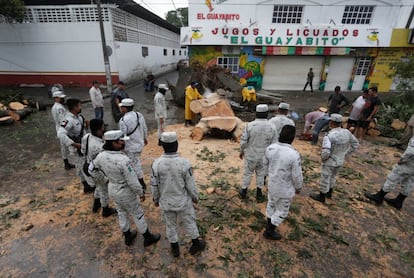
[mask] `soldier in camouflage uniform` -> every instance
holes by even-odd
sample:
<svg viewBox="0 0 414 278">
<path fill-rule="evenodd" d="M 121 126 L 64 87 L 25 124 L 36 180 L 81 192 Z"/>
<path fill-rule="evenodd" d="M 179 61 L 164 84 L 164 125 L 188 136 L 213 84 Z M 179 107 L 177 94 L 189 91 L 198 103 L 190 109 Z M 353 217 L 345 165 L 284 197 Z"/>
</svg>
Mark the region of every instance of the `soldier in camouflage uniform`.
<svg viewBox="0 0 414 278">
<path fill-rule="evenodd" d="M 166 234 L 171 246 L 171 250 L 174 257 L 178 257 L 180 253 L 179 250 L 177 224 L 178 219 L 180 219 L 186 232 L 192 238 L 192 244 L 189 251 L 192 255 L 205 249 L 205 242 L 199 238 L 199 232 L 197 227 L 195 211 L 192 203 L 198 203 L 198 190 L 196 186 L 190 162 L 177 154 L 178 145 L 176 132 L 164 132 L 161 136 L 161 143 L 165 153 L 159 158 L 154 161 L 152 165 L 151 181 L 153 200 L 156 206 L 160 206 L 166 227 Z"/>
<path fill-rule="evenodd" d="M 267 222 L 266 228 L 263 234 L 264 237 L 271 240 L 280 240 L 282 237 L 276 229 L 282 222 L 287 217 L 292 200 L 295 194 L 299 194 L 303 184 L 303 180 L 300 154 L 295 150 L 291 144 L 295 137 L 295 127 L 290 125 L 285 125 L 280 132 L 279 142 L 271 144 L 265 151 L 264 160 L 264 167 L 269 177 L 268 190 L 268 202 L 266 210 Z"/>
<path fill-rule="evenodd" d="M 103 149 L 104 142 L 102 138 L 105 130 L 104 122 L 100 119 L 92 119 L 90 122 L 90 127 L 91 133 L 86 134 L 82 139 L 81 146 L 81 151 L 87 163 L 90 164 Z M 111 215 L 116 213 L 115 209 L 109 207 L 108 183 L 108 179 L 104 176 L 102 172 L 98 172 L 92 179 L 90 186 L 95 187 L 94 196 L 94 201 L 92 211 L 96 213 L 102 205 L 102 217 L 108 217 Z M 85 168 L 84 171 L 88 171 Z"/>
<path fill-rule="evenodd" d="M 283 102 L 279 104 L 278 109 L 278 114 L 274 117 L 269 120 L 269 122 L 275 126 L 275 135 L 273 143 L 274 142 L 278 142 L 280 132 L 283 127 L 283 126 L 288 125 L 295 126 L 295 125 L 294 121 L 287 116 L 289 111 L 290 105 L 287 103 Z"/>
<path fill-rule="evenodd" d="M 105 143 L 103 147 L 103 151 L 99 153 L 89 166 L 89 172 L 94 175 L 98 171 L 102 171 L 109 181 L 108 186 L 109 195 L 115 204 L 119 219 L 119 224 L 124 236 L 124 241 L 127 246 L 132 244 L 137 235 L 137 230 L 130 231 L 129 215 L 131 215 L 139 231 L 144 237 L 144 246 L 148 246 L 157 242 L 160 238 L 160 234 L 150 234 L 147 223 L 144 216 L 144 212 L 137 197 L 137 194 L 142 202 L 146 199 L 142 186 L 138 181 L 137 176 L 133 168 L 132 163 L 128 156 L 122 152 L 125 146 L 125 140 L 130 139 L 124 136 L 123 132 L 119 130 L 115 130 L 105 132 L 104 137 Z"/>
<path fill-rule="evenodd" d="M 256 106 L 256 119 L 247 125 L 242 135 L 240 143 L 240 159 L 244 159 L 244 166 L 242 187 L 238 195 L 243 199 L 247 199 L 247 190 L 250 184 L 251 178 L 254 172 L 256 172 L 256 185 L 257 189 L 256 194 L 256 198 L 258 202 L 265 201 L 262 192 L 262 188 L 264 184 L 265 172 L 263 165 L 263 156 L 266 149 L 274 140 L 275 134 L 276 134 L 274 126 L 268 122 L 267 118 L 268 114 L 268 105 L 264 104 L 261 104 Z"/>
<path fill-rule="evenodd" d="M 72 98 L 67 100 L 67 104 L 69 111 L 66 115 L 59 128 L 58 133 L 58 137 L 63 145 L 69 148 L 70 152 L 74 155 L 75 159 L 75 163 L 77 174 L 80 178 L 84 188 L 84 193 L 94 192 L 94 190 L 89 184 L 87 180 L 89 178 L 84 174 L 83 169 L 84 159 L 81 153 L 81 140 L 84 134 L 84 130 L 86 125 L 85 120 L 81 114 L 81 101 L 76 98 Z"/>
<path fill-rule="evenodd" d="M 51 109 L 52 116 L 54 120 L 56 129 L 56 133 L 58 133 L 59 128 L 62 122 L 65 118 L 67 111 L 63 104 L 64 103 L 64 99 L 66 96 L 63 92 L 59 90 L 60 91 L 53 91 L 52 95 L 55 101 Z M 63 144 L 62 145 L 59 141 L 61 148 L 61 155 L 64 162 L 64 167 L 67 171 L 68 170 L 75 168 L 75 165 L 69 163 L 68 157 L 69 155 L 69 151 L 68 147 Z"/>
<path fill-rule="evenodd" d="M 407 148 L 397 163 L 392 170 L 388 175 L 386 181 L 379 192 L 372 194 L 366 192 L 365 195 L 368 198 L 378 204 L 382 204 L 383 200 L 384 200 L 390 205 L 398 209 L 402 208 L 404 200 L 414 189 L 414 137 L 412 137 L 409 142 Z M 402 190 L 396 198 L 392 199 L 385 197 L 384 196 L 391 191 L 396 188 L 399 183 Z"/>
<path fill-rule="evenodd" d="M 143 178 L 144 174 L 142 168 L 140 159 L 141 153 L 145 145 L 147 145 L 147 138 L 148 132 L 147 127 L 144 116 L 140 112 L 133 111 L 134 105 L 134 100 L 130 98 L 125 98 L 127 99 L 123 99 L 119 105 L 124 115 L 120 120 L 119 123 L 120 130 L 127 136 L 131 139 L 125 142 L 125 152 L 131 160 L 133 168 L 138 176 L 139 181 L 143 187 L 144 191 L 146 190 L 146 185 Z"/>
<path fill-rule="evenodd" d="M 311 194 L 310 197 L 315 200 L 324 203 L 326 197 L 331 199 L 336 180 L 336 176 L 342 167 L 343 166 L 346 155 L 356 150 L 359 146 L 359 142 L 351 132 L 347 129 L 341 128 L 342 120 L 342 116 L 339 114 L 331 114 L 330 117 L 329 125 L 331 129 L 327 135 L 323 139 L 321 156 L 322 160 L 321 176 L 320 181 L 320 194 Z"/>
</svg>

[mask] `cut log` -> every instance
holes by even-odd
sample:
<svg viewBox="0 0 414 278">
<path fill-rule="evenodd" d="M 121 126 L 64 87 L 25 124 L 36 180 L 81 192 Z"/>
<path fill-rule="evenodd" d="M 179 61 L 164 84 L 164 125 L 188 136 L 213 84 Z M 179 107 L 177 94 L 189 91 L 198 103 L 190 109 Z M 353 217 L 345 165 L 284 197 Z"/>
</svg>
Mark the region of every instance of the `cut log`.
<svg viewBox="0 0 414 278">
<path fill-rule="evenodd" d="M 0 117 L 0 126 L 4 126 L 13 124 L 14 123 L 14 119 L 13 118 L 9 116 L 4 116 L 6 117 Z"/>
<path fill-rule="evenodd" d="M 0 110 L 7 110 L 7 108 L 4 104 L 0 103 Z"/>
<path fill-rule="evenodd" d="M 235 115 L 230 105 L 227 101 L 216 94 L 212 94 L 210 97 L 198 100 L 193 100 L 190 104 L 190 109 L 195 113 L 201 113 L 202 118 L 206 117 L 215 116 L 224 116 L 222 117 L 230 116 L 234 117 Z"/>
<path fill-rule="evenodd" d="M 23 108 L 25 109 L 14 111 L 9 111 L 9 116 L 10 116 L 16 121 L 24 120 L 31 112 L 31 109 L 29 108 Z"/>
<path fill-rule="evenodd" d="M 9 105 L 8 105 L 11 110 L 23 110 L 25 107 L 25 105 L 19 102 L 10 102 Z"/>
<path fill-rule="evenodd" d="M 209 129 L 206 123 L 202 122 L 199 122 L 192 130 L 191 135 L 190 135 L 192 139 L 197 141 L 201 141 L 204 136 L 204 135 L 208 133 Z"/>
<path fill-rule="evenodd" d="M 210 116 L 212 117 L 201 118 L 199 123 L 193 128 L 191 134 L 191 138 L 194 140 L 201 141 L 204 136 L 213 130 L 218 132 L 219 130 L 231 133 L 233 137 L 238 143 L 245 127 L 245 123 L 240 119 L 236 117 L 230 117 Z"/>
<path fill-rule="evenodd" d="M 378 136 L 382 133 L 378 130 L 376 129 L 369 129 L 367 132 L 368 135 L 373 136 Z"/>
<path fill-rule="evenodd" d="M 240 119 L 238 118 L 237 118 L 235 130 L 234 128 L 233 133 L 233 138 L 234 138 L 236 142 L 240 142 L 241 137 L 246 126 L 246 123 Z"/>
<path fill-rule="evenodd" d="M 391 127 L 396 130 L 400 130 L 405 128 L 406 127 L 406 123 L 398 119 L 394 119 L 391 124 Z"/>
</svg>

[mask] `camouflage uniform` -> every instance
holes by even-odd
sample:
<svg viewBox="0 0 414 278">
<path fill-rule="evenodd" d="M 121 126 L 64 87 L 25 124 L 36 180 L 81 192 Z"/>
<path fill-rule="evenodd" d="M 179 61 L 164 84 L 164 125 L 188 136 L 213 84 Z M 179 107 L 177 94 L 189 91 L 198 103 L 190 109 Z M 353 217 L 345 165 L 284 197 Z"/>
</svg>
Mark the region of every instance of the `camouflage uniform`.
<svg viewBox="0 0 414 278">
<path fill-rule="evenodd" d="M 135 171 L 139 179 L 143 178 L 143 171 L 141 166 L 140 157 L 142 151 L 145 145 L 145 143 L 148 133 L 147 126 L 144 118 L 142 114 L 138 112 L 133 111 L 129 111 L 120 119 L 119 123 L 120 129 L 125 135 L 130 137 L 130 140 L 125 141 L 125 152 L 131 160 L 133 168 Z"/>
<path fill-rule="evenodd" d="M 158 138 L 160 138 L 163 131 L 163 125 L 161 125 L 160 120 L 161 118 L 164 119 L 164 124 L 167 117 L 167 108 L 165 95 L 159 92 L 157 92 L 154 98 L 154 104 L 155 118 L 157 122 Z"/>
<path fill-rule="evenodd" d="M 56 133 L 58 133 L 59 128 L 62 122 L 65 118 L 67 111 L 66 109 L 61 103 L 55 102 L 51 109 L 52 116 L 54 120 L 56 129 Z M 63 144 L 60 142 L 62 160 L 63 159 L 68 159 L 69 151 L 68 147 Z"/>
<path fill-rule="evenodd" d="M 392 191 L 399 184 L 401 184 L 401 193 L 407 197 L 414 189 L 414 137 L 412 137 L 409 142 L 407 148 L 400 159 L 398 163 L 394 166 L 392 170 L 388 175 L 386 181 L 383 186 L 383 191 L 388 192 Z"/>
<path fill-rule="evenodd" d="M 320 193 L 327 193 L 331 189 L 335 188 L 336 176 L 337 174 L 343 166 L 346 155 L 356 150 L 359 146 L 359 142 L 352 133 L 348 130 L 340 127 L 336 127 L 329 132 L 323 139 L 321 156 L 322 160 L 321 174 L 320 183 Z"/>
<path fill-rule="evenodd" d="M 243 154 L 244 160 L 244 168 L 242 186 L 243 190 L 249 187 L 253 172 L 256 172 L 256 184 L 257 188 L 263 188 L 265 173 L 263 165 L 263 157 L 266 149 L 273 141 L 276 133 L 274 126 L 269 123 L 267 119 L 258 118 L 248 124 L 243 132 L 240 143 L 240 153 Z"/>
<path fill-rule="evenodd" d="M 275 129 L 275 136 L 273 142 L 278 142 L 280 133 L 283 127 L 283 126 L 288 125 L 295 126 L 295 124 L 293 120 L 289 118 L 285 115 L 276 115 L 276 116 L 270 119 L 269 122 L 274 125 Z"/>
<path fill-rule="evenodd" d="M 91 163 L 103 149 L 104 140 L 89 133 L 82 138 L 81 147 L 81 152 L 84 154 L 86 162 Z M 108 180 L 102 172 L 96 172 L 89 183 L 91 187 L 96 187 L 96 190 L 94 192 L 94 198 L 99 198 L 101 203 L 102 207 L 106 207 L 109 205 L 108 186 Z"/>
<path fill-rule="evenodd" d="M 182 221 L 185 230 L 192 240 L 199 237 L 199 232 L 196 223 L 196 217 L 194 208 L 191 202 L 198 202 L 198 192 L 193 175 L 191 166 L 188 160 L 180 157 L 175 153 L 164 154 L 153 162 L 152 166 L 151 181 L 152 191 L 154 202 L 158 203 L 163 212 L 163 218 L 166 224 L 166 234 L 170 243 L 178 243 L 177 218 Z"/>
<path fill-rule="evenodd" d="M 271 219 L 271 223 L 278 227 L 288 214 L 291 203 L 296 191 L 301 190 L 303 184 L 303 180 L 300 154 L 294 149 L 292 145 L 284 143 L 274 143 L 267 148 L 264 157 L 264 163 L 265 169 L 269 177 L 268 188 L 268 202 L 266 210 L 266 216 Z"/>
<path fill-rule="evenodd" d="M 72 112 L 68 112 L 65 117 L 60 126 L 58 132 L 58 137 L 63 145 L 69 148 L 70 153 L 74 155 L 75 159 L 76 173 L 81 178 L 82 182 L 88 180 L 89 184 L 89 180 L 85 175 L 82 170 L 84 161 L 85 161 L 79 150 L 72 146 L 73 143 L 80 143 L 83 136 L 84 126 L 84 118 L 79 113 L 76 117 Z"/>
<path fill-rule="evenodd" d="M 115 203 L 118 214 L 120 227 L 123 233 L 130 230 L 130 225 L 128 217 L 129 213 L 131 215 L 140 233 L 143 234 L 146 232 L 148 227 L 144 216 L 144 212 L 136 195 L 138 194 L 140 197 L 145 196 L 141 185 L 138 181 L 137 176 L 133 168 L 131 161 L 126 154 L 121 151 L 108 151 L 104 150 L 98 154 L 96 158 L 92 162 L 89 168 L 94 176 L 97 171 L 102 171 L 109 180 L 108 186 L 109 196 Z"/>
</svg>

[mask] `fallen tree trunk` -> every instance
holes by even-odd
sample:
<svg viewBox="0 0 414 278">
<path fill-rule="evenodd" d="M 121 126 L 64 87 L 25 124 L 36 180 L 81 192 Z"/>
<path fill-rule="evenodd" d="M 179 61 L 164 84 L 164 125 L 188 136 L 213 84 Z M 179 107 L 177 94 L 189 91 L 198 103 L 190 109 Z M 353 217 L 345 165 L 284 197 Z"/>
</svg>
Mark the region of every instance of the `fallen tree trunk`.
<svg viewBox="0 0 414 278">
<path fill-rule="evenodd" d="M 14 111 L 9 111 L 9 116 L 15 120 L 16 121 L 24 120 L 28 115 L 32 112 L 30 108 L 25 108 L 20 110 Z"/>
<path fill-rule="evenodd" d="M 210 116 L 212 117 L 201 118 L 199 123 L 193 128 L 191 134 L 191 138 L 194 140 L 201 141 L 204 136 L 209 133 L 212 129 L 221 130 L 231 133 L 233 138 L 237 141 L 239 141 L 245 127 L 245 123 L 240 119 L 236 117 L 232 116 L 225 117 L 217 116 Z"/>
<path fill-rule="evenodd" d="M 234 117 L 235 115 L 229 103 L 224 99 L 216 94 L 212 94 L 210 97 L 202 99 L 197 100 L 193 100 L 190 104 L 190 109 L 195 113 L 200 113 L 203 118 L 213 116 L 218 116 L 227 117 L 229 116 Z"/>
</svg>

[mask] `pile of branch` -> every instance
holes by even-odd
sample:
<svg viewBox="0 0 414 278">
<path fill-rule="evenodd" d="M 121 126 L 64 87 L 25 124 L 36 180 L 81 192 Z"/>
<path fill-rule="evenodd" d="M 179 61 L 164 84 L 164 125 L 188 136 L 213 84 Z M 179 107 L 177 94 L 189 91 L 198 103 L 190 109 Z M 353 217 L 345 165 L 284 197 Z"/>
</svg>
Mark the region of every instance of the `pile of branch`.
<svg viewBox="0 0 414 278">
<path fill-rule="evenodd" d="M 12 125 L 15 121 L 19 121 L 23 120 L 31 113 L 35 110 L 36 111 L 45 110 L 46 106 L 37 101 L 33 101 L 26 99 L 19 93 L 13 95 L 9 94 L 10 95 L 1 96 L 0 101 L 0 126 Z"/>
</svg>

